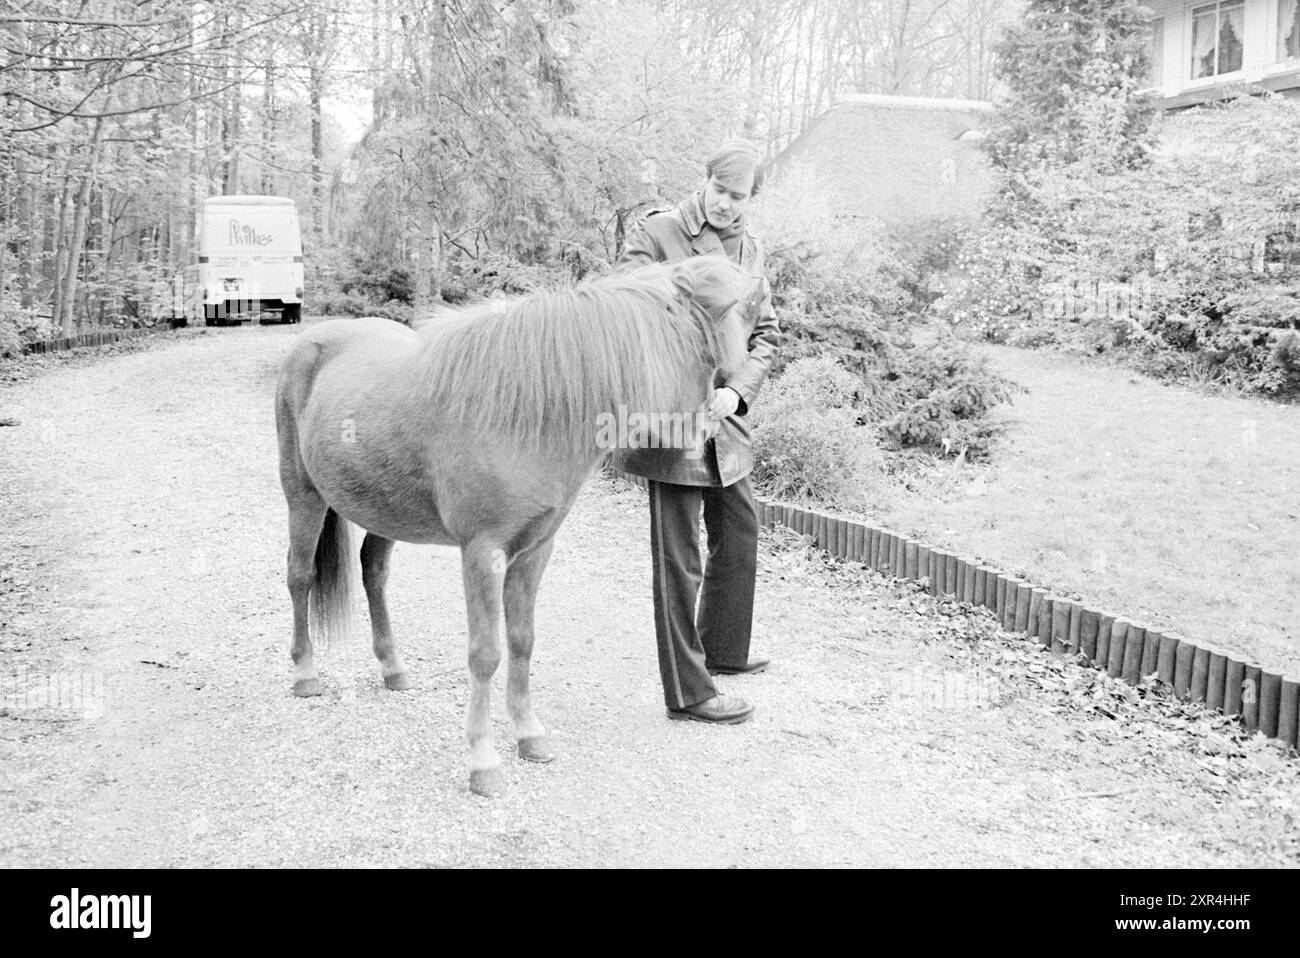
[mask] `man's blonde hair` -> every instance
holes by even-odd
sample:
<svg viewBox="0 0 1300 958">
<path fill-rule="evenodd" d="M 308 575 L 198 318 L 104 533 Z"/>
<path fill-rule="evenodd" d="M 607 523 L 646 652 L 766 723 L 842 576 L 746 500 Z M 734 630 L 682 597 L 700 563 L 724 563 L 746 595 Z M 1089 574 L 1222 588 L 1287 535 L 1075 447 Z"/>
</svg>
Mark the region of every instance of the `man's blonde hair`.
<svg viewBox="0 0 1300 958">
<path fill-rule="evenodd" d="M 736 138 L 723 142 L 706 161 L 706 176 L 710 178 L 717 176 L 720 181 L 731 182 L 742 180 L 749 173 L 753 173 L 753 187 L 750 195 L 755 196 L 759 193 L 763 180 L 762 156 L 758 149 L 747 140 Z"/>
</svg>

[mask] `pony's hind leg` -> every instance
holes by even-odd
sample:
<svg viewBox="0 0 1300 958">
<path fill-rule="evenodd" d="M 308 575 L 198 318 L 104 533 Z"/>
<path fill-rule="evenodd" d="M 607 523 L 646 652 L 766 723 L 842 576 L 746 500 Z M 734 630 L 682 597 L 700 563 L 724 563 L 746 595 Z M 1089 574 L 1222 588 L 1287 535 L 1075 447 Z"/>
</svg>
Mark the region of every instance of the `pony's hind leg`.
<svg viewBox="0 0 1300 958">
<path fill-rule="evenodd" d="M 309 599 L 316 580 L 316 551 L 327 510 L 326 502 L 313 490 L 304 488 L 290 498 L 289 507 L 290 542 L 288 553 L 287 583 L 293 610 L 293 637 L 290 651 L 293 664 L 293 692 L 296 696 L 307 697 L 321 694 L 309 632 Z"/>
<path fill-rule="evenodd" d="M 488 797 L 504 792 L 505 782 L 492 738 L 490 712 L 491 681 L 501 657 L 499 635 L 502 612 L 502 589 L 505 567 L 504 553 L 493 543 L 478 539 L 462 546 L 462 569 L 468 616 L 469 650 L 468 660 L 471 683 L 466 726 L 466 734 L 470 750 L 468 761 L 471 792 Z"/>
<path fill-rule="evenodd" d="M 533 762 L 549 762 L 555 757 L 545 728 L 533 712 L 529 690 L 530 664 L 534 640 L 534 606 L 540 580 L 551 553 L 553 540 L 549 539 L 535 547 L 515 556 L 506 573 L 504 585 L 504 601 L 509 657 L 507 679 L 507 706 L 512 722 L 520 757 Z"/>
<path fill-rule="evenodd" d="M 361 549 L 362 576 L 372 625 L 374 654 L 381 664 L 381 671 L 386 688 L 397 691 L 410 689 L 413 683 L 393 640 L 390 620 L 385 591 L 394 541 L 368 532 L 364 538 Z"/>
</svg>

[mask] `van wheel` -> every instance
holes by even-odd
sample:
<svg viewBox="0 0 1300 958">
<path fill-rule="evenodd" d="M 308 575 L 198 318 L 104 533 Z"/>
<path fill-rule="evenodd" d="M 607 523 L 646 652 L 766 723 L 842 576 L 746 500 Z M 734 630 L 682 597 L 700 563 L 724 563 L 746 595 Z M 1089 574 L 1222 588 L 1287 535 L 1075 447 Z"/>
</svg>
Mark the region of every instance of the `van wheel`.
<svg viewBox="0 0 1300 958">
<path fill-rule="evenodd" d="M 298 323 L 301 321 L 301 304 L 285 304 L 282 309 L 281 316 L 281 323 L 285 324 Z"/>
</svg>

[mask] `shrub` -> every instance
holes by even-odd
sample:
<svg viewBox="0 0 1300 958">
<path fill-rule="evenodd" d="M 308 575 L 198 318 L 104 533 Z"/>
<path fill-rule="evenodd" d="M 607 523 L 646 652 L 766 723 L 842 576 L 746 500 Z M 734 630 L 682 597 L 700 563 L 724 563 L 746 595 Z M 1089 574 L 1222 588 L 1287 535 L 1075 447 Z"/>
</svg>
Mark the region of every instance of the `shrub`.
<svg viewBox="0 0 1300 958">
<path fill-rule="evenodd" d="M 374 315 L 379 307 L 356 292 L 342 293 L 325 294 L 314 298 L 310 311 L 324 316 L 349 316 L 354 317 Z"/>
<path fill-rule="evenodd" d="M 526 264 L 506 255 L 487 253 L 477 259 L 465 259 L 458 261 L 443 282 L 442 298 L 446 303 L 457 304 L 498 293 L 510 296 L 525 294 L 554 285 L 571 274 L 568 266 L 548 267 Z"/>
<path fill-rule="evenodd" d="M 13 294 L 7 291 L 0 291 L 0 357 L 20 355 L 24 346 L 29 343 L 48 340 L 55 337 L 56 331 L 47 318 L 39 314 L 35 310 L 22 307 Z"/>
<path fill-rule="evenodd" d="M 1003 428 L 990 413 L 1011 397 L 1012 384 L 995 374 L 984 360 L 972 358 L 970 346 L 949 336 L 933 346 L 917 348 L 907 306 L 908 296 L 896 280 L 901 275 L 891 251 L 882 252 L 874 267 L 858 273 L 846 268 L 843 259 L 819 257 L 811 247 L 780 249 L 772 288 L 785 338 L 772 369 L 773 375 L 809 359 L 830 360 L 839 371 L 853 377 L 853 404 L 858 421 L 878 430 L 877 440 L 891 451 L 917 450 L 941 457 L 984 458 Z"/>
<path fill-rule="evenodd" d="M 891 355 L 894 412 L 878 424 L 883 442 L 897 450 L 920 449 L 951 458 L 986 459 L 995 440 L 1005 433 L 1005 423 L 992 415 L 996 407 L 1010 400 L 1014 385 L 992 371 L 985 356 L 974 356 L 965 344 L 949 339 L 927 348 L 914 347 Z"/>
<path fill-rule="evenodd" d="M 339 280 L 339 288 L 344 293 L 355 293 L 365 300 L 383 302 L 397 301 L 409 304 L 413 293 L 413 278 L 409 266 L 400 262 L 395 262 L 387 255 L 372 254 L 366 257 L 353 257 L 344 269 Z"/>
<path fill-rule="evenodd" d="M 1223 382 L 1278 398 L 1300 394 L 1300 386 L 1278 358 L 1279 343 L 1289 330 L 1300 329 L 1300 304 L 1295 283 L 1300 274 L 1300 155 L 1293 146 L 1300 135 L 1300 105 L 1274 96 L 1242 97 L 1223 106 L 1204 108 L 1166 120 L 1165 148 L 1139 169 L 1124 169 L 1088 153 L 1072 164 L 1024 171 L 994 213 L 995 224 L 968 246 L 963 258 L 967 281 L 937 302 L 935 312 L 962 333 L 1021 346 L 1056 345 L 1102 352 L 1113 349 L 1160 375 Z"/>
<path fill-rule="evenodd" d="M 870 429 L 860 426 L 857 405 L 858 380 L 829 356 L 803 358 L 789 365 L 784 375 L 767 384 L 750 415 L 755 462 L 754 481 L 769 494 L 793 500 L 813 500 L 848 509 L 869 506 L 882 476 L 882 457 Z"/>
</svg>

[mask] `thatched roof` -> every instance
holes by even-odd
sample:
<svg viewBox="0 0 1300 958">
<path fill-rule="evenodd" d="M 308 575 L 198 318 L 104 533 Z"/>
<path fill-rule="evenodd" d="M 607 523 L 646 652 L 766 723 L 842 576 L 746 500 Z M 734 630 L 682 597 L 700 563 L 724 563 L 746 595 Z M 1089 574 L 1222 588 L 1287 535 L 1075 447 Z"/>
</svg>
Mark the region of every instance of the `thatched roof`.
<svg viewBox="0 0 1300 958">
<path fill-rule="evenodd" d="M 980 101 L 865 95 L 846 96 L 821 115 L 773 161 L 772 173 L 776 182 L 800 169 L 811 176 L 818 193 L 836 216 L 867 217 L 893 223 L 949 216 L 972 219 L 978 216 L 991 183 L 988 163 L 978 143 L 991 121 L 992 104 Z"/>
</svg>

